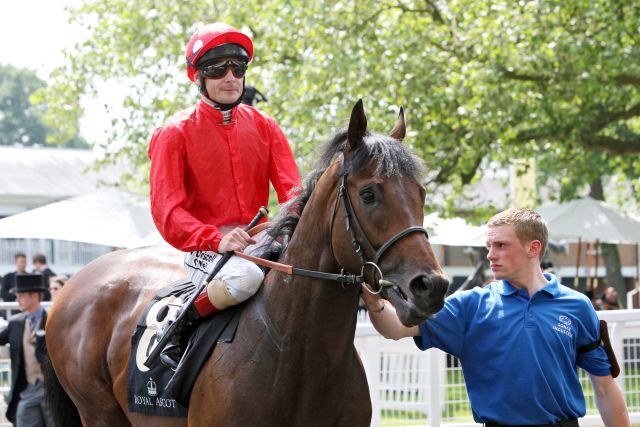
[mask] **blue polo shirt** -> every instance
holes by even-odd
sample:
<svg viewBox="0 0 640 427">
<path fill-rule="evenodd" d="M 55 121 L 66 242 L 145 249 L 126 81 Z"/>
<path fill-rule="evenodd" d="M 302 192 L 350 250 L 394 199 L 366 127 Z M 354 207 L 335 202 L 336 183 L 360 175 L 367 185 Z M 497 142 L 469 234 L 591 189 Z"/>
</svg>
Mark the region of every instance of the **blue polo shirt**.
<svg viewBox="0 0 640 427">
<path fill-rule="evenodd" d="M 436 347 L 460 359 L 475 422 L 492 421 L 505 424 L 543 424 L 585 416 L 585 401 L 577 373 L 577 366 L 596 376 L 610 376 L 610 365 L 603 347 L 581 354 L 577 354 L 577 347 L 599 340 L 599 320 L 589 300 L 584 295 L 559 284 L 555 276 L 545 274 L 549 284 L 529 298 L 527 291 L 515 288 L 506 281 L 495 281 L 486 287 L 455 293 L 446 299 L 444 308 L 433 317 L 420 325 L 420 336 L 413 338 L 421 350 Z"/>
</svg>

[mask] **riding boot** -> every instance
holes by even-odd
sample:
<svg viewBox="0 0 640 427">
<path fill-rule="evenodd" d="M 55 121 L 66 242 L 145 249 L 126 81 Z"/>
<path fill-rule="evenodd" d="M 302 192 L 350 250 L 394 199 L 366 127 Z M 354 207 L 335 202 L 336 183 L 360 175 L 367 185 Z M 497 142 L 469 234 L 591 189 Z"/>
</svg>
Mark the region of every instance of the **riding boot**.
<svg viewBox="0 0 640 427">
<path fill-rule="evenodd" d="M 160 359 L 163 364 L 175 371 L 179 364 L 186 349 L 191 336 L 202 319 L 209 316 L 219 310 L 210 303 L 206 288 L 198 296 L 192 305 L 183 305 L 176 315 L 173 320 L 169 321 L 164 328 L 160 331 L 160 336 L 165 331 L 163 330 L 180 317 L 182 312 L 186 311 L 176 325 L 172 335 L 160 355 Z"/>
</svg>

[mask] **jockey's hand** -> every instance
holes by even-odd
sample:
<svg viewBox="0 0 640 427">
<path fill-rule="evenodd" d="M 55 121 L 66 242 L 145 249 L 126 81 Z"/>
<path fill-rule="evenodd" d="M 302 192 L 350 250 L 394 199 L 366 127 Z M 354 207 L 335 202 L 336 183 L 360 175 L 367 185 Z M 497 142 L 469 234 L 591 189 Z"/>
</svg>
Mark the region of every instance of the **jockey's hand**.
<svg viewBox="0 0 640 427">
<path fill-rule="evenodd" d="M 384 305 L 384 301 L 380 294 L 372 294 L 373 291 L 368 283 L 363 283 L 361 286 L 361 297 L 363 300 L 368 311 L 379 312 Z"/>
<path fill-rule="evenodd" d="M 218 253 L 224 253 L 236 250 L 242 252 L 248 245 L 257 243 L 254 239 L 249 236 L 249 234 L 242 229 L 237 227 L 232 230 L 223 236 L 218 246 Z"/>
</svg>

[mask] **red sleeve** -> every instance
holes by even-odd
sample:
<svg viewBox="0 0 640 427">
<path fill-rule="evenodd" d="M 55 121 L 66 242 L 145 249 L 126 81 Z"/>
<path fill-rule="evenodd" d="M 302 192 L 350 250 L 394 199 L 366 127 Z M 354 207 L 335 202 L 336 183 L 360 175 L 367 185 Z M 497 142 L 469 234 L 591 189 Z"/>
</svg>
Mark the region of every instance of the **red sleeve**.
<svg viewBox="0 0 640 427">
<path fill-rule="evenodd" d="M 271 118 L 271 132 L 272 138 L 270 146 L 270 179 L 277 193 L 279 203 L 283 203 L 296 195 L 291 191 L 297 187 L 301 187 L 301 181 L 298 169 L 290 146 L 284 134 L 278 125 Z"/>
<path fill-rule="evenodd" d="M 219 243 L 223 235 L 217 227 L 202 222 L 193 216 L 186 208 L 188 201 L 187 193 L 185 187 L 185 177 L 186 157 L 184 136 L 174 124 L 157 129 L 153 135 L 149 146 L 148 155 L 151 160 L 150 185 L 151 213 L 158 231 L 168 243 L 180 250 L 188 252 L 196 250 L 210 250 L 217 251 Z"/>
</svg>

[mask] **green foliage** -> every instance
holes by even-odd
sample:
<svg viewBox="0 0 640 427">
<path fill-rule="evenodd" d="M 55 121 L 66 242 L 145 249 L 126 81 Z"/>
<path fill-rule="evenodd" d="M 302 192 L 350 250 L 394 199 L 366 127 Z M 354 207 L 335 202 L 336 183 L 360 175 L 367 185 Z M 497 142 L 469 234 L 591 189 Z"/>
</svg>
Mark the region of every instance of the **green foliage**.
<svg viewBox="0 0 640 427">
<path fill-rule="evenodd" d="M 45 82 L 38 78 L 34 72 L 29 70 L 16 68 L 10 65 L 0 65 L 0 145 L 11 145 L 18 143 L 25 145 L 44 144 L 49 144 L 52 140 L 51 136 L 56 132 L 55 127 L 44 118 L 47 106 L 35 93 L 45 87 Z M 72 147 L 86 147 L 86 143 L 79 138 L 76 133 L 62 140 L 64 145 Z"/>
<path fill-rule="evenodd" d="M 30 95 L 37 89 L 44 86 L 44 82 L 37 77 L 33 71 L 21 70 L 9 65 L 0 65 L 0 145 L 12 145 L 17 142 L 25 145 L 42 144 L 46 138 L 46 128 L 41 119 L 42 108 L 33 107 L 29 101 Z"/>
<path fill-rule="evenodd" d="M 409 133 L 407 141 L 425 161 L 429 172 L 426 184 L 432 196 L 441 193 L 441 184 L 450 185 L 440 207 L 452 211 L 469 205 L 458 197 L 465 185 L 476 182 L 488 169 L 508 164 L 512 158 L 537 158 L 540 185 L 556 181 L 562 190 L 554 197 L 569 198 L 598 176 L 616 176 L 627 182 L 631 179 L 637 195 L 640 145 L 640 35 L 636 29 L 640 18 L 640 4 L 630 0 L 503 1 L 454 0 L 446 2 L 431 0 L 290 1 L 235 0 L 194 4 L 182 1 L 146 0 L 132 3 L 121 0 L 89 0 L 74 12 L 73 19 L 86 29 L 86 35 L 67 55 L 66 66 L 56 73 L 55 84 L 43 90 L 46 99 L 55 106 L 49 113 L 72 132 L 82 112 L 77 100 L 93 93 L 100 82 L 115 81 L 128 88 L 123 112 L 114 119 L 110 140 L 101 144 L 112 160 L 123 155 L 142 165 L 147 162 L 146 149 L 151 131 L 173 113 L 197 101 L 197 92 L 186 77 L 183 52 L 189 37 L 201 23 L 225 21 L 252 34 L 257 52 L 246 79 L 267 95 L 270 103 L 258 105 L 276 118 L 287 134 L 303 171 L 307 171 L 319 142 L 347 123 L 352 104 L 363 97 L 372 130 L 389 131 L 401 104 L 407 113 Z"/>
</svg>

